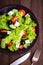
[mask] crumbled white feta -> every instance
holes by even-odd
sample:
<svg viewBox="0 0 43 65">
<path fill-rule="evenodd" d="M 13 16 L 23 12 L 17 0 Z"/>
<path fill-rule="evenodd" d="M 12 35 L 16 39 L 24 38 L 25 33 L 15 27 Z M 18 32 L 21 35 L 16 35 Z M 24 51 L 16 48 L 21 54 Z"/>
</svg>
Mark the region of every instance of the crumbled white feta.
<svg viewBox="0 0 43 65">
<path fill-rule="evenodd" d="M 13 13 L 14 12 L 10 11 L 8 13 L 9 16 L 13 15 Z"/>
<path fill-rule="evenodd" d="M 16 48 L 19 48 L 19 44 L 16 44 Z"/>
<path fill-rule="evenodd" d="M 25 16 L 26 17 L 27 16 L 31 16 L 27 13 Z"/>
<path fill-rule="evenodd" d="M 8 31 L 7 30 L 7 34 L 10 34 L 12 32 Z"/>
<path fill-rule="evenodd" d="M 25 40 L 26 45 L 28 43 L 30 43 L 30 40 Z"/>
<path fill-rule="evenodd" d="M 17 21 L 15 24 L 15 27 L 19 27 L 20 25 L 19 21 L 18 23 Z"/>
</svg>

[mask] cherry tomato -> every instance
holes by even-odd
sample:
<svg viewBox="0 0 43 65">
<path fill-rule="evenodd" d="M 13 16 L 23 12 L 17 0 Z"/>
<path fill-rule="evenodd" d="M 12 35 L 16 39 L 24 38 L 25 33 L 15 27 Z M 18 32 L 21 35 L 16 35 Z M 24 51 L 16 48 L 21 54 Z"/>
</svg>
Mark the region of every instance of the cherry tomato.
<svg viewBox="0 0 43 65">
<path fill-rule="evenodd" d="M 23 34 L 22 38 L 26 37 L 27 33 L 27 31 L 24 31 Z"/>
<path fill-rule="evenodd" d="M 31 28 L 35 31 L 33 32 L 36 32 L 36 28 L 34 27 Z"/>
<path fill-rule="evenodd" d="M 12 46 L 13 42 L 12 44 L 12 41 L 11 41 L 7 44 L 9 47 Z"/>
<path fill-rule="evenodd" d="M 19 49 L 23 49 L 24 48 L 22 44 L 21 46 L 20 44 Z"/>
<path fill-rule="evenodd" d="M 22 16 L 25 16 L 26 13 L 25 10 L 22 9 L 18 11 L 22 13 Z"/>
<path fill-rule="evenodd" d="M 13 22 L 11 23 L 16 23 L 14 22 L 18 21 L 18 16 L 14 16 L 16 17 L 13 17 L 11 21 Z"/>
</svg>

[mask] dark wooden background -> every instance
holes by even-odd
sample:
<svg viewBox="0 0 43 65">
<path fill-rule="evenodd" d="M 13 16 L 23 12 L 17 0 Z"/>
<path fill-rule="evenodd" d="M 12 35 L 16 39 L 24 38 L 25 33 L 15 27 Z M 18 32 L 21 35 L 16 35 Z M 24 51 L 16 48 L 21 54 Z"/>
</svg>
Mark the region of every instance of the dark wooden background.
<svg viewBox="0 0 43 65">
<path fill-rule="evenodd" d="M 43 42 L 42 37 L 43 39 L 42 35 L 43 31 L 42 32 L 43 28 L 42 30 L 43 22 L 42 24 L 43 20 L 43 16 L 42 18 L 43 12 L 42 14 L 43 9 L 42 11 L 43 5 L 43 0 L 0 0 L 0 7 L 5 6 L 3 5 L 16 4 L 20 4 L 27 7 L 28 8 L 34 13 L 38 20 L 39 24 L 40 32 L 39 37 L 35 45 L 34 46 L 30 51 L 31 51 L 31 55 L 30 58 L 29 58 L 24 62 L 21 64 L 19 65 L 30 65 L 31 61 L 30 63 L 31 60 L 30 60 L 35 50 L 35 49 L 40 48 L 41 50 L 42 51 L 38 62 L 33 65 L 43 65 L 43 55 L 42 57 L 43 53 L 42 55 L 43 51 L 42 45 L 43 47 L 42 42 Z M 9 65 L 9 63 L 10 63 L 16 59 L 23 55 L 24 54 L 18 55 L 14 56 L 16 55 L 8 55 L 4 53 L 0 52 L 0 65 Z"/>
</svg>

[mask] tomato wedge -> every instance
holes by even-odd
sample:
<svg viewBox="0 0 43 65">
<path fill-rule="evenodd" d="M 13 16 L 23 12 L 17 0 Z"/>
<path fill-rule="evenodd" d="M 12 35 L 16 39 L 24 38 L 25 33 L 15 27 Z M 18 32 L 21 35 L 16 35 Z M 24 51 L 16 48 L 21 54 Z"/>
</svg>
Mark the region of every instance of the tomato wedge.
<svg viewBox="0 0 43 65">
<path fill-rule="evenodd" d="M 19 49 L 23 49 L 24 47 L 25 46 L 21 45 L 20 44 Z"/>
<path fill-rule="evenodd" d="M 31 28 L 35 31 L 33 32 L 36 32 L 36 28 L 34 27 Z"/>
<path fill-rule="evenodd" d="M 13 42 L 11 41 L 6 45 L 10 47 L 11 45 L 12 47 Z"/>
<path fill-rule="evenodd" d="M 22 16 L 25 16 L 26 13 L 25 10 L 21 9 L 18 11 L 22 13 Z"/>
<path fill-rule="evenodd" d="M 14 22 L 18 21 L 19 17 L 18 19 L 18 16 L 14 16 L 16 17 L 13 17 L 11 21 L 13 22 L 11 23 L 16 23 Z"/>
<path fill-rule="evenodd" d="M 23 34 L 22 38 L 26 37 L 27 33 L 27 31 L 24 31 Z"/>
</svg>

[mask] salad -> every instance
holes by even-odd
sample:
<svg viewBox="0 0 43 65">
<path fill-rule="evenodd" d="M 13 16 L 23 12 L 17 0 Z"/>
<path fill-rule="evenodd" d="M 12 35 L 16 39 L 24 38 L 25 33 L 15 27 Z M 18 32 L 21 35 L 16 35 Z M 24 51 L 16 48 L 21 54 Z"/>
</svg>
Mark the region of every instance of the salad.
<svg viewBox="0 0 43 65">
<path fill-rule="evenodd" d="M 11 9 L 13 10 L 8 11 L 10 12 L 4 13 L 1 15 L 0 16 L 0 34 L 2 35 L 1 38 L 2 39 L 1 42 L 0 47 L 4 49 L 8 48 L 9 50 L 13 52 L 19 50 L 23 49 L 24 47 L 25 49 L 31 45 L 33 41 L 36 37 L 37 36 L 36 31 L 36 27 L 37 25 L 34 21 L 34 19 L 33 21 L 31 17 L 28 12 L 27 14 L 26 11 L 23 9 L 17 10 L 19 9 Z"/>
</svg>

